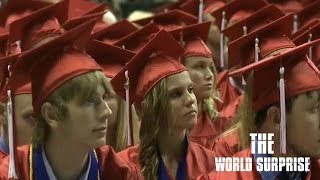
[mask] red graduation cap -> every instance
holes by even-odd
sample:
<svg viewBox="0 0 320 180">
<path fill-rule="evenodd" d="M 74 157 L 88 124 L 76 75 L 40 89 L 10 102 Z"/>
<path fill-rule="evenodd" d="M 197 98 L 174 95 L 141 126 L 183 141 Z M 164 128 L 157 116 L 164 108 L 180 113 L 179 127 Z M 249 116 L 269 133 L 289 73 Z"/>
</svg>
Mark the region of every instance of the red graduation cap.
<svg viewBox="0 0 320 180">
<path fill-rule="evenodd" d="M 275 6 L 270 4 L 259 10 L 250 16 L 235 24 L 229 27 L 228 27 L 222 31 L 224 35 L 225 35 L 229 38 L 229 42 L 231 42 L 237 39 L 266 25 L 285 15 L 282 11 Z"/>
<path fill-rule="evenodd" d="M 189 0 L 178 0 L 177 2 L 171 3 L 167 3 L 158 7 L 157 7 L 152 11 L 156 14 L 167 12 L 175 9 L 179 9 L 180 5 L 186 2 L 191 1 Z"/>
<path fill-rule="evenodd" d="M 196 17 L 188 13 L 184 12 L 180 10 L 173 10 L 168 12 L 155 15 L 154 16 L 138 20 L 133 22 L 143 26 L 148 24 L 151 22 L 155 23 L 160 29 L 162 28 L 168 31 L 183 27 L 187 25 L 189 25 L 197 23 L 198 21 Z"/>
<path fill-rule="evenodd" d="M 233 0 L 222 7 L 216 10 L 211 13 L 212 16 L 215 17 L 215 24 L 221 29 L 222 20 L 223 18 L 223 14 L 225 14 L 225 20 L 228 22 L 235 21 L 239 21 L 249 16 L 255 12 L 268 4 L 266 1 L 262 0 L 253 0 L 255 1 L 249 0 Z M 226 23 L 225 26 L 226 28 Z"/>
<path fill-rule="evenodd" d="M 286 110 L 285 99 L 291 97 L 304 93 L 320 89 L 320 79 L 319 75 L 320 73 L 316 66 L 306 57 L 306 51 L 309 47 L 319 43 L 320 40 L 305 44 L 290 50 L 249 65 L 237 70 L 229 75 L 233 76 L 241 74 L 245 75 L 254 70 L 253 76 L 252 97 L 252 108 L 254 112 L 256 112 L 272 104 L 279 102 L 281 115 L 280 128 L 280 151 L 282 154 L 286 154 Z"/>
<path fill-rule="evenodd" d="M 310 41 L 315 40 L 320 38 L 320 22 L 318 22 L 318 23 L 311 27 L 299 36 L 292 40 L 296 45 L 301 45 Z M 315 47 L 310 47 L 309 49 L 308 56 L 314 63 L 318 68 L 320 64 L 320 47 L 318 43 Z"/>
<path fill-rule="evenodd" d="M 7 30 L 5 28 L 1 28 L 0 26 L 0 58 L 5 57 L 7 54 L 7 47 L 9 34 Z"/>
<path fill-rule="evenodd" d="M 130 60 L 135 54 L 132 52 L 122 48 L 108 44 L 102 42 L 100 41 L 94 40 L 89 43 L 87 50 L 87 53 L 94 59 L 95 59 L 98 64 L 102 67 L 104 73 L 106 77 L 113 78 Z"/>
<path fill-rule="evenodd" d="M 114 44 L 124 37 L 133 32 L 138 30 L 138 28 L 127 20 L 122 20 L 120 21 L 115 23 L 109 26 L 98 31 L 93 33 L 91 36 L 92 39 L 96 39 L 108 44 Z"/>
<path fill-rule="evenodd" d="M 317 0 L 307 6 L 303 9 L 297 13 L 298 18 L 298 22 L 299 28 L 303 28 L 303 27 L 308 25 L 314 21 L 314 20 L 319 18 L 320 17 L 320 13 L 319 9 L 320 5 L 320 0 Z"/>
<path fill-rule="evenodd" d="M 148 43 L 151 38 L 152 38 L 154 34 L 158 33 L 160 30 L 154 23 L 150 23 L 144 27 L 143 28 L 131 33 L 120 40 L 116 43 L 114 45 L 121 47 L 123 47 L 135 53 L 139 52 L 144 46 L 144 45 Z"/>
<path fill-rule="evenodd" d="M 84 53 L 84 50 L 89 40 L 91 32 L 96 20 L 92 20 L 68 31 L 60 35 L 56 38 L 42 45 L 30 50 L 26 51 L 21 54 L 17 63 L 14 67 L 14 69 L 26 71 L 31 71 L 32 93 L 34 112 L 39 114 L 40 108 L 44 101 L 54 90 L 73 77 L 95 70 L 101 70 L 101 68 L 94 60 Z M 46 58 L 41 58 L 50 54 L 51 56 L 50 60 L 46 60 Z M 57 54 L 57 50 L 62 50 L 62 52 Z M 51 54 L 56 54 L 53 58 Z M 19 81 L 22 81 L 20 76 Z"/>
<path fill-rule="evenodd" d="M 140 109 L 141 103 L 146 94 L 161 80 L 171 75 L 179 73 L 187 70 L 180 62 L 179 64 L 179 59 L 183 52 L 183 48 L 179 44 L 172 36 L 163 30 L 162 30 L 154 36 L 142 50 L 138 52 L 128 64 L 110 81 L 115 91 L 118 95 L 124 99 L 126 99 L 126 92 L 124 88 L 124 85 L 127 81 L 125 74 L 127 72 L 129 80 L 130 98 L 130 104 L 135 103 Z"/>
<path fill-rule="evenodd" d="M 205 0 L 204 3 L 204 14 L 207 14 L 212 12 L 222 7 L 226 4 L 226 1 L 224 0 Z"/>
<path fill-rule="evenodd" d="M 72 19 L 81 17 L 85 15 L 97 13 L 103 11 L 104 11 L 108 8 L 107 7 L 105 4 L 101 3 L 95 3 L 88 0 L 69 0 L 69 16 L 68 14 L 69 19 Z"/>
<path fill-rule="evenodd" d="M 50 3 L 43 2 L 38 0 L 9 0 L 2 8 L 2 9 L 0 12 L 0 25 L 2 26 L 6 26 L 6 27 L 12 22 L 31 13 L 33 11 L 39 10 L 40 9 L 46 6 L 50 5 Z"/>
<path fill-rule="evenodd" d="M 190 0 L 180 5 L 180 9 L 183 11 L 187 12 L 195 16 L 199 16 L 199 12 L 200 8 L 202 8 L 201 12 L 202 11 L 205 15 L 206 14 L 210 13 L 219 8 L 225 5 L 227 3 L 223 0 L 203 0 L 203 7 L 201 7 L 200 3 L 200 0 Z"/>
<path fill-rule="evenodd" d="M 301 45 L 307 42 L 309 41 L 307 40 L 313 40 L 318 39 L 320 36 L 320 22 L 317 22 L 317 23 L 307 29 L 301 34 L 297 37 L 291 40 L 297 45 Z M 311 39 L 310 38 L 309 34 L 313 34 L 312 35 Z"/>
<path fill-rule="evenodd" d="M 209 31 L 211 24 L 211 22 L 204 22 L 206 23 L 201 23 L 184 27 L 170 32 L 172 36 L 184 46 L 185 50 L 183 55 L 183 59 L 192 56 L 197 56 L 212 57 L 212 53 L 211 52 L 207 46 L 206 43 L 208 36 Z"/>
<path fill-rule="evenodd" d="M 273 3 L 274 4 L 282 11 L 287 14 L 292 13 L 296 13 L 302 10 L 303 8 L 303 4 L 298 0 L 268 0 L 269 3 Z"/>
<path fill-rule="evenodd" d="M 102 16 L 107 12 L 105 11 L 101 11 L 101 12 L 90 14 L 79 17 L 72 19 L 67 20 L 63 25 L 62 25 L 65 30 L 69 30 L 85 22 L 89 21 L 93 19 L 99 19 L 101 22 Z M 97 25 L 96 23 L 95 28 Z"/>
<path fill-rule="evenodd" d="M 241 66 L 245 66 L 258 60 L 259 61 L 274 52 L 281 49 L 294 47 L 293 42 L 288 38 L 292 31 L 292 26 L 293 18 L 292 14 L 283 17 L 251 33 L 232 42 L 228 46 L 228 57 L 229 67 L 240 64 Z"/>
<path fill-rule="evenodd" d="M 318 24 L 320 21 L 320 19 L 315 19 L 315 20 L 311 22 L 311 23 L 307 25 L 302 28 L 299 29 L 299 30 L 292 34 L 291 39 L 295 39 L 296 38 L 302 34 L 303 34 L 314 26 Z"/>
<path fill-rule="evenodd" d="M 24 50 L 31 48 L 41 41 L 47 38 L 56 36 L 63 33 L 64 31 L 60 24 L 61 24 L 67 20 L 68 6 L 68 1 L 64 1 L 45 7 L 11 23 L 10 28 L 10 35 L 9 40 L 11 44 L 16 41 L 21 40 L 21 49 Z"/>
</svg>

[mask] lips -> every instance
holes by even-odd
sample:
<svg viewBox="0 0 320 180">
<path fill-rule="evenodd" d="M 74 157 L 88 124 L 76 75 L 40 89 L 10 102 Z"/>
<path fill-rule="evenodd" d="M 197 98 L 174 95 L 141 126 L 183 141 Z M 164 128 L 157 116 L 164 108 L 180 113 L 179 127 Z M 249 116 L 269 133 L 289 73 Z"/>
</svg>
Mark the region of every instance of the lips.
<svg viewBox="0 0 320 180">
<path fill-rule="evenodd" d="M 185 116 L 186 116 L 190 115 L 194 113 L 197 114 L 197 111 L 196 110 L 192 110 L 185 114 Z"/>
<path fill-rule="evenodd" d="M 107 129 L 107 127 L 103 126 L 104 127 L 100 127 L 92 130 L 95 132 L 100 132 L 108 130 Z"/>
</svg>

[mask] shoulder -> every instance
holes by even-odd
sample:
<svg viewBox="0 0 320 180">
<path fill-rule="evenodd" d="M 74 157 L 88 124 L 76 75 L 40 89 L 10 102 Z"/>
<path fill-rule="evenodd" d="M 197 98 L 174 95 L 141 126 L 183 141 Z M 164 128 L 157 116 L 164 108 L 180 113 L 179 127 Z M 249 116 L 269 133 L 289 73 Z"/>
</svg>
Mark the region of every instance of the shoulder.
<svg viewBox="0 0 320 180">
<path fill-rule="evenodd" d="M 27 180 L 29 177 L 29 154 L 30 146 L 28 145 L 24 146 L 22 146 L 17 148 L 17 157 L 16 155 L 17 163 L 17 168 L 19 176 L 19 179 L 23 179 Z M 9 156 L 7 156 L 0 161 L 0 179 L 7 179 L 8 174 L 9 160 Z"/>
<path fill-rule="evenodd" d="M 220 136 L 216 141 L 213 147 L 213 151 L 215 151 L 218 156 L 230 157 L 231 156 L 238 152 L 239 152 L 239 145 L 240 141 L 238 131 L 234 131 L 229 134 Z"/>
<path fill-rule="evenodd" d="M 111 147 L 107 146 L 104 146 L 97 149 L 96 149 L 101 169 L 101 173 L 103 177 L 102 179 L 108 178 L 113 179 L 120 179 L 118 180 L 125 179 L 133 179 L 133 180 L 137 179 L 141 179 L 141 174 L 137 167 L 132 163 L 125 161 L 121 158 L 115 152 Z"/>
</svg>

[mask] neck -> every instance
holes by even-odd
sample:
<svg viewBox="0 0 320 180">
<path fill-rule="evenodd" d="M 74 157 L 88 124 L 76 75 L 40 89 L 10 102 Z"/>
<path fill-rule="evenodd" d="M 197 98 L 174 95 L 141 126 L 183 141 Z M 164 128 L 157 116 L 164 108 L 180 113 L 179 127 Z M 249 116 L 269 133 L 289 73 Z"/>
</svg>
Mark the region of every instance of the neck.
<svg viewBox="0 0 320 180">
<path fill-rule="evenodd" d="M 198 114 L 202 113 L 203 107 L 202 108 L 203 104 L 202 101 L 198 101 L 197 106 L 198 110 Z"/>
<path fill-rule="evenodd" d="M 77 179 L 86 169 L 89 156 L 88 155 L 89 149 L 69 141 L 63 141 L 64 138 L 59 136 L 51 135 L 44 144 L 44 148 L 46 156 L 53 171 L 57 179 Z M 75 152 L 76 149 L 76 154 Z"/>
<path fill-rule="evenodd" d="M 184 143 L 186 132 L 187 131 L 183 130 L 181 131 L 177 131 L 173 133 L 169 133 L 161 135 L 159 137 L 158 143 L 160 151 L 162 156 L 166 158 L 178 161 L 183 158 L 185 150 L 185 143 Z"/>
</svg>

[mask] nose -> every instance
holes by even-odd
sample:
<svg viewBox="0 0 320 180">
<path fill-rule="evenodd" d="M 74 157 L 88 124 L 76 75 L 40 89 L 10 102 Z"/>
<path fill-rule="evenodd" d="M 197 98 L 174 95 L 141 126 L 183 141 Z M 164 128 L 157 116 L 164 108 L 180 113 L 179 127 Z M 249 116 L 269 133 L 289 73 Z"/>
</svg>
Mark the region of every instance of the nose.
<svg viewBox="0 0 320 180">
<path fill-rule="evenodd" d="M 101 111 L 99 118 L 100 119 L 104 121 L 113 114 L 112 113 L 112 112 L 106 101 L 104 101 L 100 104 L 102 104 Z"/>
<path fill-rule="evenodd" d="M 189 91 L 186 96 L 187 96 L 186 99 L 185 103 L 186 101 L 186 105 L 187 107 L 191 107 L 195 102 L 196 105 L 197 101 L 195 95 L 193 93 L 189 93 Z"/>
<path fill-rule="evenodd" d="M 210 67 L 208 67 L 206 72 L 205 75 L 205 79 L 208 80 L 212 80 L 213 76 L 212 68 L 211 70 Z"/>
</svg>

